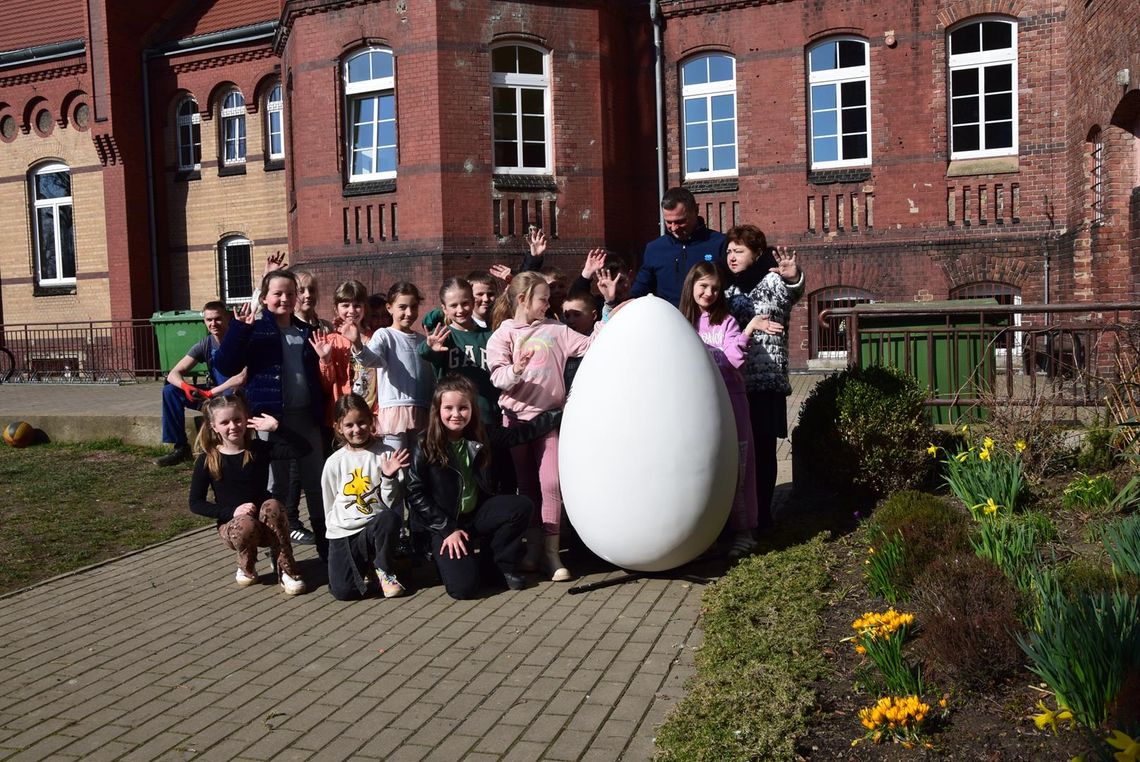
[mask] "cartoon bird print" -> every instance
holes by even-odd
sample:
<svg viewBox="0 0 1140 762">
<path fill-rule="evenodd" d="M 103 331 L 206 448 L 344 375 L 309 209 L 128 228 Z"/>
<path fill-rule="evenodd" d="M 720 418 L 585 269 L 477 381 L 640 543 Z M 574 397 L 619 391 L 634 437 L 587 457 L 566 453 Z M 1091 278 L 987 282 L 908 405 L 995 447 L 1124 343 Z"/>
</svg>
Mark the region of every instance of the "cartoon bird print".
<svg viewBox="0 0 1140 762">
<path fill-rule="evenodd" d="M 360 468 L 352 470 L 352 478 L 347 481 L 343 488 L 343 494 L 348 497 L 354 497 L 357 510 L 363 515 L 371 515 L 374 510 L 373 506 L 379 502 L 374 496 L 377 490 L 372 487 L 370 476 L 363 475 Z"/>
</svg>

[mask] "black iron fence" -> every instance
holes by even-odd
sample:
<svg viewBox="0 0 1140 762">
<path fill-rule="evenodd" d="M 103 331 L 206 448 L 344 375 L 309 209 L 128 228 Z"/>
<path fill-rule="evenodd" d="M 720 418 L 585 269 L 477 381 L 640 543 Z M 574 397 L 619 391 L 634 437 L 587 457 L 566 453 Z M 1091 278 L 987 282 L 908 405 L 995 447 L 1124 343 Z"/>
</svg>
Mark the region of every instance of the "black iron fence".
<svg viewBox="0 0 1140 762">
<path fill-rule="evenodd" d="M 149 320 L 110 320 L 37 324 L 0 324 L 0 344 L 11 356 L 11 372 L 6 374 L 8 383 L 33 382 L 62 383 L 114 383 L 162 376 L 155 330 Z"/>
</svg>

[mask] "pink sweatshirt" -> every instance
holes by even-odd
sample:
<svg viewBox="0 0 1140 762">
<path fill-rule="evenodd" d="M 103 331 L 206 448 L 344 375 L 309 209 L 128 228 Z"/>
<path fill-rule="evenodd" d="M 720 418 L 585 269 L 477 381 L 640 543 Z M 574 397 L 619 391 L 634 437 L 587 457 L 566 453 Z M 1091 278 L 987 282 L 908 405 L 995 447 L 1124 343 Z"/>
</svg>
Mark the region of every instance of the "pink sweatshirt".
<svg viewBox="0 0 1140 762">
<path fill-rule="evenodd" d="M 743 334 L 736 320 L 729 314 L 719 325 L 710 325 L 708 312 L 703 312 L 700 317 L 697 329 L 699 334 L 720 370 L 729 394 L 745 394 L 745 387 L 743 377 L 739 370 L 744 361 L 748 337 Z"/>
<path fill-rule="evenodd" d="M 506 319 L 491 336 L 487 345 L 487 357 L 492 381 L 497 388 L 503 390 L 499 403 L 507 419 L 530 420 L 545 411 L 559 409 L 564 405 L 566 394 L 563 372 L 567 358 L 583 356 L 602 325 L 597 323 L 594 334 L 587 336 L 579 334 L 560 322 L 548 319 L 543 321 L 536 330 L 529 324 Z M 525 348 L 533 348 L 534 354 L 521 375 L 515 374 L 513 367 L 514 357 Z"/>
</svg>

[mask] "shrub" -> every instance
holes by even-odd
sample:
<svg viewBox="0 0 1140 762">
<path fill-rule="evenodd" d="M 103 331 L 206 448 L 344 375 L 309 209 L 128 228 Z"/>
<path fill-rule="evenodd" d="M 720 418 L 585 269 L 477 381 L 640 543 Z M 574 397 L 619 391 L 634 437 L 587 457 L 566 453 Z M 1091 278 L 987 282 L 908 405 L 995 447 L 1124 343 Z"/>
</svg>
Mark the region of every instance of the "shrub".
<svg viewBox="0 0 1140 762">
<path fill-rule="evenodd" d="M 871 571 L 880 572 L 886 583 L 869 587 L 872 593 L 881 595 L 891 603 L 906 598 L 917 576 L 935 559 L 947 553 L 967 547 L 967 522 L 964 514 L 935 495 L 909 490 L 894 493 L 877 507 L 868 523 L 869 534 L 875 542 L 876 552 L 868 561 L 868 578 L 871 582 Z M 880 559 L 876 558 L 886 538 L 897 538 L 902 557 L 895 563 L 883 563 L 883 569 L 878 569 L 878 563 L 893 560 L 885 555 Z M 889 598 L 884 591 L 888 588 L 899 592 L 899 598 Z"/>
<path fill-rule="evenodd" d="M 1110 470 L 1113 466 L 1118 451 L 1114 443 L 1115 435 L 1115 428 L 1098 420 L 1096 424 L 1087 429 L 1082 447 L 1078 452 L 1076 460 L 1077 468 L 1087 472 L 1101 472 Z"/>
<path fill-rule="evenodd" d="M 962 552 L 932 562 L 915 583 L 915 598 L 925 627 L 914 647 L 923 659 L 927 676 L 936 682 L 954 683 L 968 689 L 986 689 L 1019 670 L 1024 659 L 1013 634 L 1022 629 L 1016 613 L 1021 606 L 1021 598 L 1010 582 L 994 565 L 968 552 Z"/>
<path fill-rule="evenodd" d="M 915 486 L 925 481 L 929 468 L 922 453 L 932 434 L 923 406 L 925 394 L 913 377 L 894 369 L 875 366 L 866 369 L 850 368 L 819 381 L 803 404 L 794 438 L 797 466 L 808 481 L 858 502 L 868 502 L 897 490 Z"/>
</svg>

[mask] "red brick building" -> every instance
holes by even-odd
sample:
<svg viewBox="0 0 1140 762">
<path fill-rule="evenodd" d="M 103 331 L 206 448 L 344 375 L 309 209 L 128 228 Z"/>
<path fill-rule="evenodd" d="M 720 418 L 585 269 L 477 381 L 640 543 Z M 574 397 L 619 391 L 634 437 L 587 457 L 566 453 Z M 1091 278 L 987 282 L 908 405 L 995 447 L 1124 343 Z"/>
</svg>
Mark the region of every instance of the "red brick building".
<svg viewBox="0 0 1140 762">
<path fill-rule="evenodd" d="M 1135 0 L 843 0 L 820 2 L 706 0 L 416 3 L 375 0 L 62 1 L 49 6 L 14 0 L 0 6 L 0 313 L 3 323 L 142 317 L 154 310 L 194 307 L 218 295 L 236 301 L 247 295 L 266 255 L 281 248 L 320 277 L 327 296 L 339 279 L 356 276 L 375 289 L 409 277 L 430 293 L 442 278 L 518 257 L 527 225 L 538 224 L 554 235 L 553 261 L 572 273 L 586 250 L 600 244 L 635 258 L 657 229 L 658 157 L 663 157 L 666 183 L 691 187 L 711 228 L 756 222 L 774 243 L 795 246 L 810 280 L 790 331 L 794 366 L 838 360 L 840 325 L 818 323 L 818 309 L 863 301 L 911 301 L 989 295 L 1008 302 L 1135 299 L 1140 256 L 1140 11 Z M 663 42 L 661 106 L 655 88 L 654 13 Z M 657 112 L 665 141 L 657 151 Z"/>
</svg>

